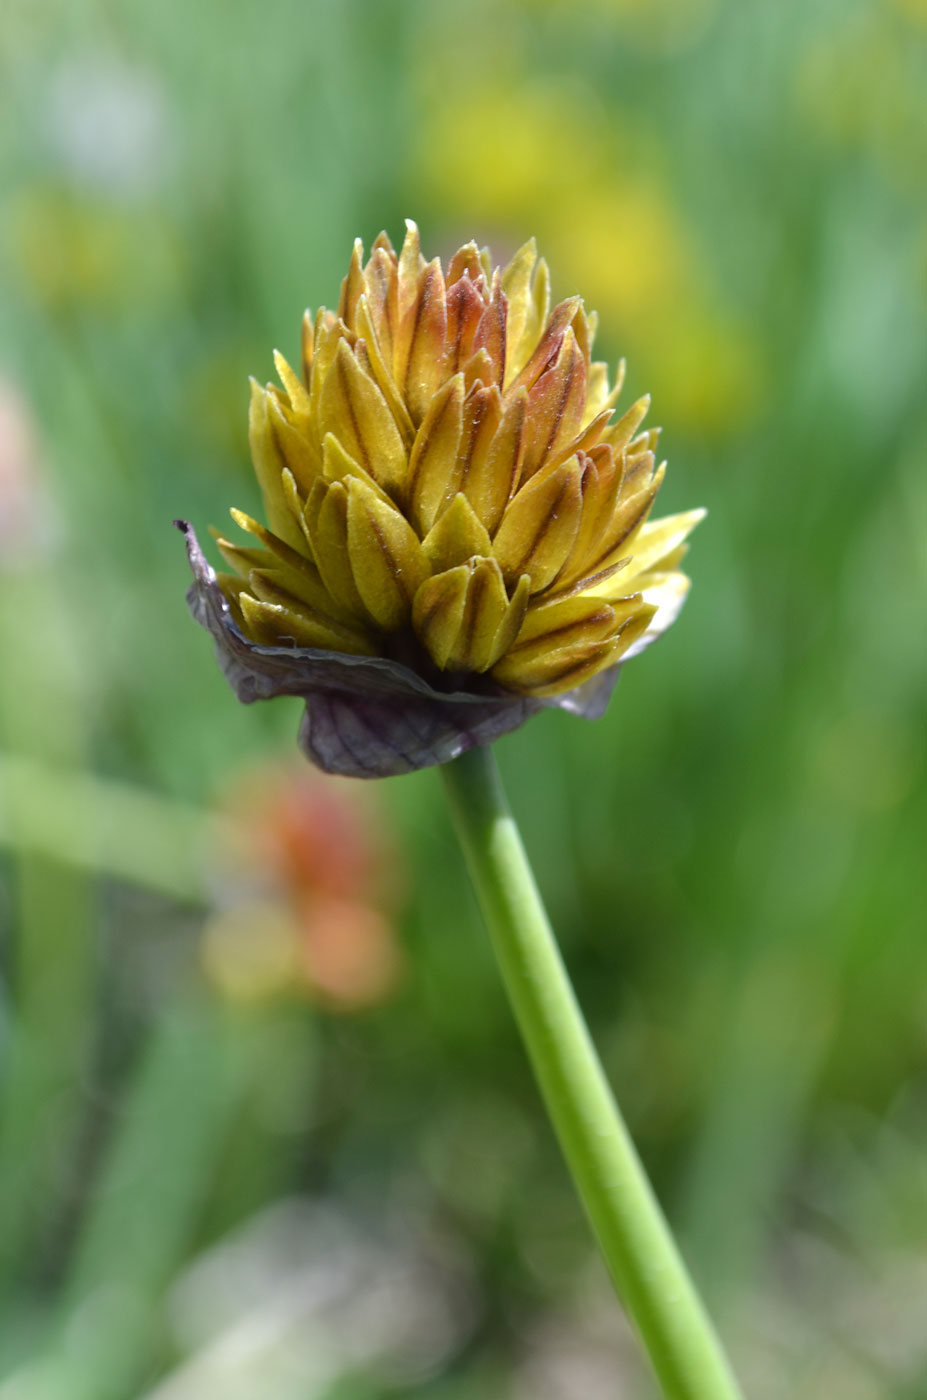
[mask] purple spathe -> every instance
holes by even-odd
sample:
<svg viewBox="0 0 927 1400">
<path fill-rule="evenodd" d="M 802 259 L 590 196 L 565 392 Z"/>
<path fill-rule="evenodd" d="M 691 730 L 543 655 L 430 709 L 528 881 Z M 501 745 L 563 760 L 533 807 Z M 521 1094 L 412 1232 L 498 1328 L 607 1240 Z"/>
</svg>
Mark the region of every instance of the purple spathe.
<svg viewBox="0 0 927 1400">
<path fill-rule="evenodd" d="M 237 626 L 228 603 L 189 523 L 175 522 L 184 535 L 194 581 L 186 597 L 195 620 L 212 634 L 221 668 L 239 700 L 245 703 L 285 695 L 303 698 L 306 708 L 299 735 L 300 746 L 310 761 L 326 772 L 361 778 L 393 776 L 450 761 L 472 747 L 487 744 L 518 727 L 542 708 L 559 708 L 592 720 L 603 714 L 618 676 L 618 664 L 565 694 L 539 699 L 507 692 L 497 687 L 479 692 L 439 692 L 408 666 L 384 657 L 367 657 L 311 648 L 261 645 L 248 640 Z"/>
</svg>

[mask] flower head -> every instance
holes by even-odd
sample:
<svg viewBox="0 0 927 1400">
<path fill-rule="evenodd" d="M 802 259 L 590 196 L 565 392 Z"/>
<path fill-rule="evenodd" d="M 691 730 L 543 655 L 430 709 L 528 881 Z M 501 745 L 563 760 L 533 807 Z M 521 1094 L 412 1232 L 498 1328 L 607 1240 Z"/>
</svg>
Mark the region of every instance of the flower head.
<svg viewBox="0 0 927 1400">
<path fill-rule="evenodd" d="M 641 650 L 674 620 L 689 584 L 677 567 L 700 511 L 648 521 L 665 469 L 654 462 L 658 431 L 642 429 L 648 398 L 614 416 L 623 370 L 612 387 L 605 364 L 590 359 L 596 320 L 574 296 L 549 309 L 548 269 L 530 241 L 502 271 L 472 242 L 455 253 L 446 268 L 423 259 L 413 223 L 399 252 L 380 234 L 367 261 L 358 240 L 337 309 L 304 318 L 301 374 L 276 355 L 281 387 L 252 385 L 250 441 L 269 526 L 232 511 L 253 542 L 216 541 L 232 572 L 214 575 L 185 524 L 195 582 L 190 597 L 194 615 L 214 634 L 227 677 L 244 701 L 291 693 L 308 702 L 301 740 L 310 758 L 328 771 L 379 776 L 442 762 L 517 726 L 538 707 L 551 704 L 593 717 L 604 709 L 621 660 Z"/>
</svg>

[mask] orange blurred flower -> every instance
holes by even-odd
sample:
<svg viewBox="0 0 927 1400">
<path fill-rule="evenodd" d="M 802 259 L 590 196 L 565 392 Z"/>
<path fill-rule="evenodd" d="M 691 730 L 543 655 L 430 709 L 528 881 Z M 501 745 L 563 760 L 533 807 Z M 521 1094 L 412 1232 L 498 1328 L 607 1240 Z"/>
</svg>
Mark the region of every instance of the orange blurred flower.
<svg viewBox="0 0 927 1400">
<path fill-rule="evenodd" d="M 223 889 L 231 889 L 237 898 L 210 919 L 204 932 L 203 959 L 210 980 L 230 999 L 251 1002 L 282 994 L 304 995 L 340 1010 L 358 1009 L 384 1001 L 395 988 L 403 965 L 393 918 L 401 886 L 396 853 L 373 795 L 343 781 L 319 779 L 311 769 L 297 771 L 262 769 L 237 782 L 223 804 L 231 818 L 229 843 L 221 855 Z"/>
</svg>

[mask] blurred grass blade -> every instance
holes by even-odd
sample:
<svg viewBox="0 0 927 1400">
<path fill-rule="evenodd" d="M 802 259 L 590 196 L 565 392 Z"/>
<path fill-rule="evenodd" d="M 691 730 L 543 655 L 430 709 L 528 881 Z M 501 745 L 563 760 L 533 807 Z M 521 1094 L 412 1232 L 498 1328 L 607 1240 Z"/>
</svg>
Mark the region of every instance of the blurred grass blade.
<svg viewBox="0 0 927 1400">
<path fill-rule="evenodd" d="M 204 810 L 123 784 L 56 767 L 20 754 L 0 753 L 0 846 L 7 845 L 73 867 L 137 884 L 186 902 L 203 903 L 208 899 L 204 876 L 220 822 Z"/>
<path fill-rule="evenodd" d="M 193 1243 L 201 1209 L 211 1194 L 231 1126 L 253 1080 L 255 1058 L 261 1048 L 260 1021 L 235 1017 L 196 997 L 187 995 L 165 1011 L 145 1050 L 93 1195 L 62 1298 L 62 1339 L 68 1355 L 69 1400 L 128 1400 L 145 1379 L 161 1324 L 160 1301 Z"/>
</svg>

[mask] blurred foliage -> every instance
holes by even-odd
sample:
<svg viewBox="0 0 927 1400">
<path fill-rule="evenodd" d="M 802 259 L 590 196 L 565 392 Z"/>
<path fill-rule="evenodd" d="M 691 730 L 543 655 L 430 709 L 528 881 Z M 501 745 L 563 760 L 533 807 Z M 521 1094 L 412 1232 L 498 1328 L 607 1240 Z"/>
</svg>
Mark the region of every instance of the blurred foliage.
<svg viewBox="0 0 927 1400">
<path fill-rule="evenodd" d="M 750 1396 L 912 1400 L 927 1395 L 923 1311 L 927 1293 L 927 964 L 923 936 L 927 264 L 927 13 L 922 0 L 822 0 L 745 7 L 730 0 L 481 0 L 241 5 L 11 0 L 0 37 L 0 279 L 0 920 L 2 959 L 0 1134 L 1 1400 L 246 1400 L 281 1397 L 559 1400 L 647 1392 L 539 1109 L 430 772 L 391 782 L 373 794 L 402 864 L 402 980 L 374 1006 L 348 1015 L 301 984 L 228 1001 L 215 970 L 217 918 L 239 938 L 254 886 L 217 855 L 228 795 L 257 762 L 294 765 L 298 704 L 237 707 L 182 604 L 187 573 L 173 515 L 217 524 L 254 489 L 246 454 L 246 374 L 269 375 L 272 345 L 294 352 L 302 307 L 335 299 L 352 240 L 418 218 L 426 248 L 444 252 L 474 234 L 503 256 L 534 232 L 553 265 L 555 291 L 598 307 L 608 357 L 628 356 L 631 394 L 650 389 L 672 465 L 662 507 L 709 506 L 691 556 L 694 590 L 680 625 L 623 676 L 608 716 L 593 727 L 548 713 L 500 745 L 500 759 L 580 994 L 642 1152 L 729 1335 Z"/>
</svg>

